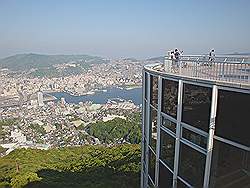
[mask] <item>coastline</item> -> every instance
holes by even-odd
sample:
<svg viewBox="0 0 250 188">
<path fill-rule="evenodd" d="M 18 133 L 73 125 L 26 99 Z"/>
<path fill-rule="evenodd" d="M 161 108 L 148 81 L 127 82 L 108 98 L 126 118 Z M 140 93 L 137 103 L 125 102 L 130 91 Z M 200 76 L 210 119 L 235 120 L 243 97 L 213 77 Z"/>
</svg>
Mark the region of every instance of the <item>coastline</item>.
<svg viewBox="0 0 250 188">
<path fill-rule="evenodd" d="M 126 88 L 120 89 L 122 88 L 116 87 L 106 88 L 101 90 L 89 92 L 87 93 L 83 93 L 86 95 L 75 95 L 70 92 L 66 91 L 63 91 L 51 92 L 48 94 L 52 95 L 57 98 L 56 101 L 60 100 L 60 98 L 65 98 L 65 100 L 69 103 L 73 103 L 78 104 L 79 102 L 90 101 L 97 104 L 106 104 L 109 98 L 110 99 L 114 98 L 118 98 L 126 100 L 131 100 L 136 104 L 141 104 L 141 96 L 140 98 L 141 92 L 141 87 L 137 86 L 137 87 L 130 88 Z"/>
<path fill-rule="evenodd" d="M 87 92 L 81 93 L 76 93 L 66 90 L 52 91 L 48 92 L 48 91 L 44 93 L 50 95 L 52 93 L 57 93 L 61 92 L 66 93 L 72 96 L 77 96 L 75 97 L 83 96 L 94 95 L 98 92 L 109 92 L 107 91 L 113 88 L 116 88 L 122 90 L 128 90 L 137 89 L 142 87 L 142 85 L 136 85 L 132 86 L 119 86 L 109 87 L 101 89 L 95 89 Z"/>
</svg>

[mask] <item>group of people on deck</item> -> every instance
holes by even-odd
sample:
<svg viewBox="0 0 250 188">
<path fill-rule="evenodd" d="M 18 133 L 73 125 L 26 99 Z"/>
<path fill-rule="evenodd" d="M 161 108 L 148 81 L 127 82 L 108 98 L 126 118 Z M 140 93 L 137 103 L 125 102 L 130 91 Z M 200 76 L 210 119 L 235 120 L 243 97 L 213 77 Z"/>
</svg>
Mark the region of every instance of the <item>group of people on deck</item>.
<svg viewBox="0 0 250 188">
<path fill-rule="evenodd" d="M 175 49 L 170 51 L 169 53 L 171 61 L 172 60 L 176 60 L 177 62 L 182 54 L 183 56 L 183 51 L 179 51 L 176 47 Z"/>
<path fill-rule="evenodd" d="M 183 55 L 183 51 L 179 51 L 176 47 L 175 49 L 170 51 L 169 54 L 170 59 L 175 63 L 176 63 L 176 66 L 179 67 L 180 65 L 179 60 L 181 55 Z"/>
<path fill-rule="evenodd" d="M 175 48 L 175 49 L 168 52 L 169 57 L 176 66 L 179 67 L 180 65 L 180 56 L 183 55 L 183 49 L 181 52 L 179 49 Z M 215 50 L 213 49 L 211 49 L 208 55 L 208 63 L 203 64 L 206 65 L 210 65 L 211 67 L 212 62 L 216 61 L 215 60 Z"/>
</svg>

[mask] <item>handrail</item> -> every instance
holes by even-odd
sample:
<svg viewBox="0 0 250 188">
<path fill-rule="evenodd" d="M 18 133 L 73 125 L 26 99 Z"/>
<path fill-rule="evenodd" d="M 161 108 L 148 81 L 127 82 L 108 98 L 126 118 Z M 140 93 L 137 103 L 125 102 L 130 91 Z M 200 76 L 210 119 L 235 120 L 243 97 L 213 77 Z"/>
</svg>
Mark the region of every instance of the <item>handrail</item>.
<svg viewBox="0 0 250 188">
<path fill-rule="evenodd" d="M 226 55 L 228 56 L 224 55 L 216 55 L 215 58 L 225 58 L 223 59 L 227 58 L 242 59 L 249 59 L 250 61 L 250 55 L 248 56 L 233 55 Z M 201 55 L 181 55 L 181 57 L 209 57 L 209 55 L 208 54 L 205 54 Z"/>
<path fill-rule="evenodd" d="M 215 56 L 214 59 L 215 62 L 220 63 L 225 63 L 225 59 L 227 63 L 233 63 L 238 64 L 236 63 L 241 63 L 242 61 L 247 63 L 248 65 L 250 62 L 250 56 L 241 57 L 229 56 Z M 209 56 L 207 55 L 181 55 L 180 58 L 181 61 L 185 61 L 196 60 L 196 62 L 198 57 L 199 61 L 200 62 L 204 62 L 209 61 Z M 170 58 L 169 56 L 165 56 L 165 58 Z"/>
<path fill-rule="evenodd" d="M 163 66 L 155 68 L 159 71 L 172 74 L 186 76 L 195 78 L 199 78 L 211 80 L 218 80 L 223 81 L 240 84 L 250 84 L 250 57 L 244 57 L 240 56 L 236 57 L 228 56 L 217 56 L 210 59 L 208 55 L 181 55 L 178 60 L 169 58 L 171 56 L 165 56 L 165 60 Z"/>
</svg>

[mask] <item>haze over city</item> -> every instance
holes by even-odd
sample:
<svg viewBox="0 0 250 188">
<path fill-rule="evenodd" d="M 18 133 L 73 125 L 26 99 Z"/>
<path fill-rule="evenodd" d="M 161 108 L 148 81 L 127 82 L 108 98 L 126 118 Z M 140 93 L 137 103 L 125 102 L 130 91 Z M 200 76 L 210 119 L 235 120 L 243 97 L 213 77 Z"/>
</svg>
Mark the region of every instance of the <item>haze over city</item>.
<svg viewBox="0 0 250 188">
<path fill-rule="evenodd" d="M 215 48 L 217 53 L 250 52 L 250 40 L 249 36 L 250 24 L 249 20 L 250 16 L 250 1 L 245 0 L 233 1 L 224 0 L 218 1 L 197 1 L 193 0 L 185 1 L 173 1 L 133 0 L 121 1 L 109 0 L 105 1 L 91 0 L 77 1 L 55 0 L 33 1 L 29 0 L 21 1 L 14 0 L 12 1 L 0 1 L 0 21 L 1 25 L 0 34 L 0 58 L 2 58 L 19 53 L 63 54 L 84 54 L 95 55 L 112 58 L 128 57 L 143 58 L 162 56 L 169 49 L 177 47 L 184 50 L 185 53 L 193 54 L 206 53 L 212 48 Z"/>
</svg>

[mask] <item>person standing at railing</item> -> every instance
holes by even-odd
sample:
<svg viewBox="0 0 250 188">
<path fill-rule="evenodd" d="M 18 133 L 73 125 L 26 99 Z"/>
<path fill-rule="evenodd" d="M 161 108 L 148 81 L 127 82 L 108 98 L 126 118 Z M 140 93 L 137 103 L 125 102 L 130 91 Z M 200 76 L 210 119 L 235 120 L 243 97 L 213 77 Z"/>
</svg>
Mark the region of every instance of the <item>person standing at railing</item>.
<svg viewBox="0 0 250 188">
<path fill-rule="evenodd" d="M 184 52 L 183 50 L 182 50 L 178 52 L 180 52 L 179 58 L 181 68 L 182 67 L 186 67 L 186 63 L 180 60 L 182 59 L 180 57 L 183 56 Z"/>
<path fill-rule="evenodd" d="M 175 65 L 175 59 L 174 52 L 172 49 L 170 53 L 170 58 L 171 62 L 170 71 L 172 71 L 172 69 Z"/>
<path fill-rule="evenodd" d="M 175 59 L 174 52 L 172 49 L 170 52 L 170 59 L 173 60 Z"/>
<path fill-rule="evenodd" d="M 209 53 L 209 58 L 208 59 L 209 63 L 208 61 L 208 66 L 212 66 L 212 64 L 215 60 L 215 50 L 213 49 L 211 49 Z"/>
<path fill-rule="evenodd" d="M 179 68 L 180 64 L 179 66 L 180 62 L 179 61 L 180 57 L 180 53 L 178 49 L 176 47 L 174 51 L 174 56 L 175 62 L 177 67 Z"/>
</svg>

